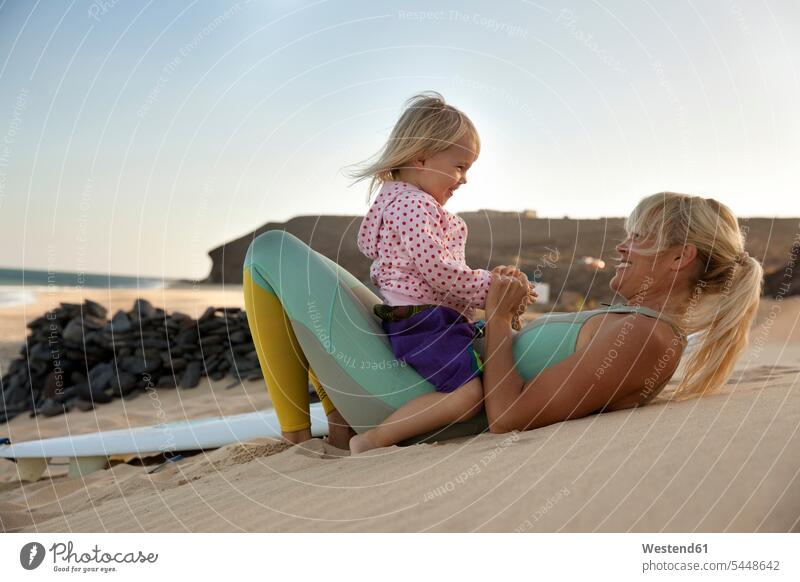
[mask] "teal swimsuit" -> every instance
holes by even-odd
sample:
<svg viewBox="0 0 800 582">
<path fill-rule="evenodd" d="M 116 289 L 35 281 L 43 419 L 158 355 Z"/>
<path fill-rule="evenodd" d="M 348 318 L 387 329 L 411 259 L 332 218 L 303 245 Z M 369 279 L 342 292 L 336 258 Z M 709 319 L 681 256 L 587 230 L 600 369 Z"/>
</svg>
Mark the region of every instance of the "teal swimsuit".
<svg viewBox="0 0 800 582">
<path fill-rule="evenodd" d="M 525 380 L 530 380 L 547 368 L 557 364 L 575 352 L 579 334 L 584 324 L 593 316 L 610 313 L 637 313 L 669 323 L 684 344 L 685 337 L 673 321 L 665 315 L 645 307 L 616 304 L 596 309 L 572 313 L 553 313 L 543 315 L 527 326 L 514 337 L 513 352 L 516 369 Z"/>
</svg>

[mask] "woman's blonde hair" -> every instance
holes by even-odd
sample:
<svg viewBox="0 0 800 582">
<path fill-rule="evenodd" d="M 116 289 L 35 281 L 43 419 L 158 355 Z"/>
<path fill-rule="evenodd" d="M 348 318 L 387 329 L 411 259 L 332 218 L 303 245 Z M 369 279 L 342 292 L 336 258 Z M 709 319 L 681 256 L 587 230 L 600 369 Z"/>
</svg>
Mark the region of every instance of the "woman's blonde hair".
<svg viewBox="0 0 800 582">
<path fill-rule="evenodd" d="M 475 153 L 476 157 L 480 150 L 480 138 L 471 120 L 460 110 L 446 103 L 442 95 L 431 90 L 411 97 L 405 104 L 404 111 L 394 127 L 386 144 L 376 155 L 361 164 L 357 165 L 350 175 L 357 182 L 366 179 L 370 179 L 369 191 L 370 195 L 384 182 L 397 179 L 397 171 L 404 167 L 408 167 L 415 157 L 431 155 L 446 149 L 467 135 L 474 140 Z"/>
<path fill-rule="evenodd" d="M 714 392 L 726 382 L 735 363 L 747 345 L 749 329 L 756 313 L 762 288 L 763 270 L 759 262 L 745 251 L 743 234 L 734 215 L 727 206 L 709 198 L 666 192 L 644 198 L 627 219 L 625 227 L 629 234 L 637 233 L 647 238 L 652 237 L 656 244 L 646 252 L 655 254 L 676 246 L 693 245 L 697 248 L 698 270 L 691 279 L 692 295 L 684 313 L 672 314 L 684 333 L 700 332 L 701 344 L 682 363 L 684 372 L 674 394 L 674 399 L 683 399 Z"/>
</svg>

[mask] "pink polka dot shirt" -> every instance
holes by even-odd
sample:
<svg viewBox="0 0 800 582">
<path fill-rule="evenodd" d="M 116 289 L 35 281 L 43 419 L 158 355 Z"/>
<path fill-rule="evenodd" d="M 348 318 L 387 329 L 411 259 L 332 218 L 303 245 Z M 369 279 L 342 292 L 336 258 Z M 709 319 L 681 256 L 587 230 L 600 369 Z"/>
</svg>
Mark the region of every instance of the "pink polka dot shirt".
<svg viewBox="0 0 800 582">
<path fill-rule="evenodd" d="M 385 183 L 362 222 L 358 235 L 358 246 L 361 252 L 373 260 L 370 272 L 371 278 L 389 304 L 409 304 L 432 303 L 441 304 L 463 312 L 467 318 L 471 318 L 475 308 L 484 308 L 492 274 L 487 270 L 469 268 L 465 261 L 467 227 L 462 219 L 444 209 L 431 195 L 405 182 L 390 181 Z"/>
</svg>

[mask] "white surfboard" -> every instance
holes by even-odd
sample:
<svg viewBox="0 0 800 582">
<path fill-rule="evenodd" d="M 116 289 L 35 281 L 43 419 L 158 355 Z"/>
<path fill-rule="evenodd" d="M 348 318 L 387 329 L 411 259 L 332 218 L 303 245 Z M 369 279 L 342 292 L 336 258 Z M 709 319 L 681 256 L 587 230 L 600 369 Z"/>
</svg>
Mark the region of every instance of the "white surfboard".
<svg viewBox="0 0 800 582">
<path fill-rule="evenodd" d="M 222 417 L 207 418 L 142 427 L 23 442 L 0 446 L 0 458 L 15 459 L 21 480 L 36 481 L 45 470 L 50 459 L 67 457 L 70 461 L 69 474 L 74 477 L 107 467 L 110 455 L 150 454 L 211 449 L 256 438 L 278 438 L 282 435 L 274 409 L 256 412 Z M 328 435 L 327 419 L 320 403 L 315 403 L 310 406 L 313 437 Z"/>
</svg>

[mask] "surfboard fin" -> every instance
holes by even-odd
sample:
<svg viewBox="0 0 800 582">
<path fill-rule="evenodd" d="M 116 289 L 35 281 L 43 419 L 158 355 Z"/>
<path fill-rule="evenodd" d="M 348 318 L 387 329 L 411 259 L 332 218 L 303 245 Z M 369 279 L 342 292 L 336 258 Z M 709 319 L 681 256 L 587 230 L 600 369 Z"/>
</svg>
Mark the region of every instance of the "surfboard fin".
<svg viewBox="0 0 800 582">
<path fill-rule="evenodd" d="M 70 459 L 69 469 L 68 473 L 69 477 L 78 477 L 90 474 L 96 471 L 106 469 L 108 465 L 108 457 L 104 456 L 84 456 L 82 457 L 74 457 Z"/>
<path fill-rule="evenodd" d="M 21 481 L 30 482 L 34 482 L 38 480 L 47 468 L 49 458 L 16 458 L 16 464 L 18 475 Z"/>
</svg>

